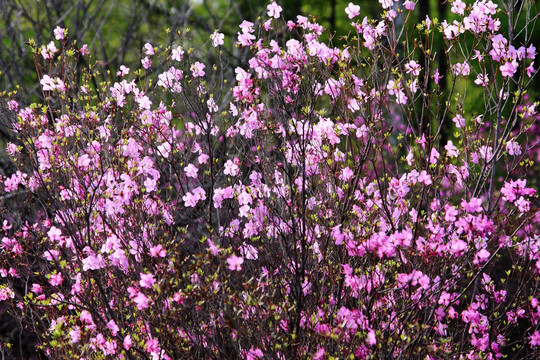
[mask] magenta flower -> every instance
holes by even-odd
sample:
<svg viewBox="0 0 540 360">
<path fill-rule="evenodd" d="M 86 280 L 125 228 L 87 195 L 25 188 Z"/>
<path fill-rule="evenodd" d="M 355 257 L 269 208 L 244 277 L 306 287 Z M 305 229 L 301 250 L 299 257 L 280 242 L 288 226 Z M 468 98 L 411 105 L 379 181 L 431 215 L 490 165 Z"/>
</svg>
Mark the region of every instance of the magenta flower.
<svg viewBox="0 0 540 360">
<path fill-rule="evenodd" d="M 530 342 L 530 346 L 532 347 L 536 346 L 540 346 L 540 333 L 539 331 L 535 331 L 529 338 Z"/>
<path fill-rule="evenodd" d="M 49 283 L 53 286 L 58 286 L 62 284 L 63 280 L 63 278 L 61 274 L 54 274 L 50 276 Z"/>
</svg>

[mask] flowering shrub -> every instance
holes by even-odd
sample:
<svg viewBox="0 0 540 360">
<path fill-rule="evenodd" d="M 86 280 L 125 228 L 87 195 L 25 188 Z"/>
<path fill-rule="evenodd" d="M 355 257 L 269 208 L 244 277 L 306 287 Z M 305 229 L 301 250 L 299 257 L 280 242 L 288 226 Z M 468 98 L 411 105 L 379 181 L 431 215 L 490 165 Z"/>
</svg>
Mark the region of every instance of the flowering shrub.
<svg viewBox="0 0 540 360">
<path fill-rule="evenodd" d="M 266 21 L 259 26 L 244 20 L 235 39 L 241 51 L 250 51 L 248 67 L 234 69 L 235 81 L 228 91 L 226 59 L 207 65 L 180 44 L 166 49 L 146 44 L 142 50 L 142 68 L 134 72 L 121 66 L 115 83 L 97 83 L 92 66 L 80 80 L 69 71 L 71 64 L 90 50 L 68 42 L 69 30 L 55 29 L 56 41 L 43 47 L 32 44 L 45 102 L 25 107 L 10 99 L 7 106 L 18 115 L 11 127 L 21 142 L 6 147 L 18 170 L 0 181 L 2 195 L 25 191 L 27 208 L 20 216 L 6 211 L 0 248 L 0 300 L 12 303 L 12 312 L 42 335 L 42 349 L 52 358 L 170 359 L 183 358 L 309 359 L 356 358 L 536 358 L 540 341 L 539 317 L 540 215 L 534 177 L 539 171 L 538 111 L 525 92 L 534 72 L 536 49 L 500 32 L 505 15 L 491 0 L 468 5 L 459 0 L 452 3 L 455 20 L 415 19 L 415 3 L 383 0 L 380 20 L 360 19 L 361 9 L 352 3 L 345 9 L 353 27 L 342 48 L 323 41 L 324 27 L 303 16 L 283 22 L 280 5 L 269 3 Z M 434 68 L 433 45 L 444 40 L 451 71 L 444 75 Z M 484 92 L 473 113 L 468 112 L 467 87 Z M 217 31 L 209 36 L 216 49 L 223 45 L 224 37 Z M 438 84 L 445 75 L 451 88 L 446 91 Z"/>
</svg>

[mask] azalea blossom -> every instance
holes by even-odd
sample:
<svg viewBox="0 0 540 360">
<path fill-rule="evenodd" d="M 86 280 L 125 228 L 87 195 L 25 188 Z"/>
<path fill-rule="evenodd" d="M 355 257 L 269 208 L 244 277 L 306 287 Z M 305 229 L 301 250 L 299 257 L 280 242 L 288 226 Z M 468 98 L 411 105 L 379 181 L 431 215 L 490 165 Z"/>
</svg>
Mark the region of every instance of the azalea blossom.
<svg viewBox="0 0 540 360">
<path fill-rule="evenodd" d="M 56 40 L 64 40 L 67 33 L 67 30 L 58 26 L 57 26 L 53 32 Z"/>
<path fill-rule="evenodd" d="M 210 38 L 214 47 L 216 47 L 220 46 L 224 44 L 224 34 L 220 33 L 217 32 L 217 30 L 212 34 L 211 33 Z"/>
<path fill-rule="evenodd" d="M 352 3 L 349 3 L 345 10 L 345 12 L 348 16 L 349 19 L 352 19 L 360 14 L 360 6 Z"/>
<path fill-rule="evenodd" d="M 282 7 L 278 5 L 275 1 L 272 1 L 267 7 L 268 12 L 267 13 L 269 17 L 272 17 L 278 19 L 280 16 L 281 11 L 282 13 Z"/>
<path fill-rule="evenodd" d="M 232 255 L 231 257 L 227 258 L 227 261 L 229 270 L 236 271 L 242 270 L 241 264 L 242 265 L 244 261 L 244 258 L 236 256 L 237 255 Z"/>
</svg>

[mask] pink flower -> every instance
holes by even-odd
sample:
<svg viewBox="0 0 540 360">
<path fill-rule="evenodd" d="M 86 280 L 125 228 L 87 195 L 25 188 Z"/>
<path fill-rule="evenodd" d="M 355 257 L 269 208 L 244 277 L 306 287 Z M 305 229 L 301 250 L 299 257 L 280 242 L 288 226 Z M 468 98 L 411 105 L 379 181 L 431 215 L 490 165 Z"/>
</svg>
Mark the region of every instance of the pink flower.
<svg viewBox="0 0 540 360">
<path fill-rule="evenodd" d="M 477 252 L 473 261 L 473 263 L 477 265 L 481 265 L 485 263 L 489 260 L 490 254 L 491 253 L 484 248 Z"/>
<path fill-rule="evenodd" d="M 181 46 L 178 46 L 178 47 L 172 50 L 171 59 L 179 62 L 182 61 L 183 57 L 184 51 Z"/>
<path fill-rule="evenodd" d="M 198 202 L 198 201 L 207 199 L 206 198 L 206 194 L 203 188 L 199 187 L 190 192 L 187 192 L 185 196 L 182 198 L 184 202 L 186 207 L 195 207 Z"/>
<path fill-rule="evenodd" d="M 42 293 L 42 288 L 40 284 L 38 284 L 34 283 L 33 285 L 32 283 L 32 287 L 31 291 L 36 294 L 37 294 L 37 295 Z"/>
<path fill-rule="evenodd" d="M 50 276 L 49 283 L 53 286 L 58 286 L 62 284 L 63 280 L 62 275 L 60 274 L 54 274 Z"/>
<path fill-rule="evenodd" d="M 526 69 L 527 75 L 528 77 L 532 77 L 532 75 L 537 71 L 534 68 L 534 62 L 532 62 Z"/>
<path fill-rule="evenodd" d="M 376 345 L 377 341 L 375 333 L 376 332 L 372 329 L 368 332 L 367 337 L 367 343 L 371 346 L 372 346 Z"/>
<path fill-rule="evenodd" d="M 64 40 L 65 38 L 66 33 L 67 33 L 66 29 L 60 28 L 62 27 L 57 26 L 53 32 L 56 39 L 57 40 Z"/>
<path fill-rule="evenodd" d="M 267 13 L 269 17 L 273 17 L 277 19 L 280 17 L 280 13 L 282 12 L 282 7 L 277 4 L 276 2 L 273 2 L 267 6 L 268 13 L 267 11 Z"/>
<path fill-rule="evenodd" d="M 531 347 L 535 346 L 539 346 L 540 344 L 540 333 L 539 331 L 535 331 L 529 338 Z"/>
<path fill-rule="evenodd" d="M 245 20 L 239 25 L 239 26 L 243 33 L 250 33 L 254 31 L 254 25 L 252 22 Z"/>
<path fill-rule="evenodd" d="M 242 268 L 241 266 L 244 261 L 244 259 L 235 255 L 230 256 L 232 257 L 227 258 L 227 261 L 229 270 L 236 271 L 242 270 Z"/>
<path fill-rule="evenodd" d="M 129 74 L 130 70 L 130 68 L 128 68 L 124 65 L 121 65 L 120 67 L 120 71 L 117 72 L 116 75 L 122 77 L 123 77 L 128 74 Z"/>
<path fill-rule="evenodd" d="M 452 12 L 456 14 L 463 15 L 466 7 L 466 4 L 464 3 L 460 0 L 456 0 L 452 3 L 451 12 Z"/>
<path fill-rule="evenodd" d="M 515 73 L 517 71 L 518 63 L 514 60 L 510 61 L 512 62 L 507 62 L 503 65 L 500 67 L 501 75 L 504 77 L 512 77 Z"/>
<path fill-rule="evenodd" d="M 247 352 L 246 360 L 253 360 L 260 359 L 264 357 L 264 353 L 258 348 L 251 347 L 248 353 Z"/>
<path fill-rule="evenodd" d="M 217 47 L 224 44 L 224 34 L 220 33 L 216 32 L 218 31 L 213 31 L 215 32 L 211 35 L 210 34 L 210 38 L 214 47 Z"/>
<path fill-rule="evenodd" d="M 245 33 L 238 33 L 238 38 L 237 43 L 240 45 L 245 46 L 249 46 L 253 44 L 253 40 L 255 39 L 255 36 L 249 33 L 243 32 Z"/>
<path fill-rule="evenodd" d="M 456 127 L 457 128 L 461 128 L 465 127 L 465 118 L 462 116 L 458 114 L 451 120 L 455 123 Z"/>
<path fill-rule="evenodd" d="M 318 350 L 313 356 L 312 359 L 315 360 L 324 360 L 325 348 L 320 346 L 319 345 Z"/>
<path fill-rule="evenodd" d="M 422 170 L 422 171 L 418 177 L 418 182 L 423 183 L 426 185 L 428 185 L 432 184 L 431 176 L 424 170 Z"/>
<path fill-rule="evenodd" d="M 474 83 L 480 86 L 486 87 L 488 84 L 489 79 L 487 74 L 478 74 L 476 79 L 475 79 Z"/>
<path fill-rule="evenodd" d="M 192 72 L 193 77 L 201 77 L 205 75 L 205 71 L 204 70 L 205 66 L 204 64 L 199 62 L 195 62 L 191 67 L 190 69 Z"/>
<path fill-rule="evenodd" d="M 234 176 L 238 175 L 239 171 L 239 168 L 237 164 L 231 160 L 227 160 L 227 161 L 224 166 L 224 174 L 227 175 Z"/>
<path fill-rule="evenodd" d="M 393 4 L 394 0 L 379 0 L 379 3 L 381 3 L 383 8 L 383 9 L 387 9 L 393 6 Z"/>
<path fill-rule="evenodd" d="M 340 179 L 344 181 L 348 181 L 353 177 L 354 173 L 349 167 L 345 167 L 342 171 L 340 175 Z"/>
<path fill-rule="evenodd" d="M 152 63 L 150 59 L 147 57 L 143 57 L 145 58 L 141 59 L 141 63 L 144 69 L 146 69 L 150 68 Z"/>
<path fill-rule="evenodd" d="M 153 46 L 149 43 L 146 43 L 144 46 L 144 53 L 147 55 L 154 55 L 154 50 Z"/>
<path fill-rule="evenodd" d="M 75 326 L 70 332 L 69 330 L 69 335 L 71 339 L 71 342 L 75 344 L 76 342 L 77 344 L 80 339 L 80 328 L 77 326 Z"/>
<path fill-rule="evenodd" d="M 132 299 L 136 303 L 137 307 L 139 310 L 146 309 L 149 307 L 149 300 L 142 292 L 138 292 L 136 296 Z"/>
<path fill-rule="evenodd" d="M 420 72 L 421 68 L 420 64 L 413 60 L 412 60 L 405 65 L 406 72 L 411 74 L 414 76 L 418 76 Z"/>
<path fill-rule="evenodd" d="M 406 157 L 407 164 L 411 167 L 414 162 L 414 155 L 412 151 L 413 150 L 409 150 L 409 152 L 407 156 Z"/>
<path fill-rule="evenodd" d="M 129 350 L 131 348 L 132 344 L 132 340 L 130 335 L 128 335 L 124 338 L 123 345 L 123 346 L 125 350 Z"/>
<path fill-rule="evenodd" d="M 435 148 L 432 148 L 431 151 L 430 158 L 429 162 L 432 164 L 436 164 L 440 154 L 439 153 Z"/>
<path fill-rule="evenodd" d="M 346 9 L 345 8 L 345 13 L 348 15 L 349 19 L 352 19 L 360 14 L 360 6 L 352 3 L 349 3 Z"/>
<path fill-rule="evenodd" d="M 450 139 L 445 146 L 445 148 L 447 152 L 447 156 L 452 157 L 457 157 L 459 154 L 458 149 L 454 146 L 452 141 Z"/>
<path fill-rule="evenodd" d="M 462 63 L 456 63 L 453 68 L 453 73 L 457 76 L 461 75 L 464 76 L 468 76 L 470 73 L 470 65 L 466 62 Z"/>
<path fill-rule="evenodd" d="M 443 76 L 440 75 L 438 69 L 435 69 L 433 76 L 435 84 L 439 84 L 439 82 L 442 78 Z"/>
<path fill-rule="evenodd" d="M 118 326 L 115 322 L 114 320 L 110 320 L 107 324 L 107 328 L 111 331 L 111 335 L 114 336 L 116 336 L 120 330 Z"/>
<path fill-rule="evenodd" d="M 144 288 L 152 288 L 153 285 L 156 281 L 153 276 L 154 275 L 150 274 L 140 273 L 140 277 L 141 279 L 139 282 L 140 286 Z"/>
<path fill-rule="evenodd" d="M 54 42 L 51 41 L 47 46 L 48 47 L 43 46 L 41 49 L 41 54 L 44 59 L 49 59 L 53 57 L 53 56 L 58 50 L 55 45 Z"/>
<path fill-rule="evenodd" d="M 167 252 L 166 251 L 162 246 L 163 245 L 159 244 L 155 246 L 150 248 L 149 251 L 149 255 L 152 257 L 165 257 Z"/>
<path fill-rule="evenodd" d="M 85 55 L 89 53 L 88 46 L 89 45 L 85 44 L 81 47 L 80 51 L 81 55 L 85 56 Z"/>
<path fill-rule="evenodd" d="M 407 0 L 406 0 L 403 5 L 404 5 L 405 9 L 410 10 L 408 11 L 413 11 L 415 8 L 415 3 L 413 1 Z"/>
<path fill-rule="evenodd" d="M 521 154 L 522 153 L 520 145 L 517 142 L 513 141 L 508 141 L 506 144 L 506 150 L 507 150 L 509 155 L 516 156 Z"/>
<path fill-rule="evenodd" d="M 197 178 L 198 174 L 198 168 L 193 165 L 194 164 L 190 164 L 184 168 L 184 170 L 186 174 L 187 177 L 196 178 Z"/>
</svg>

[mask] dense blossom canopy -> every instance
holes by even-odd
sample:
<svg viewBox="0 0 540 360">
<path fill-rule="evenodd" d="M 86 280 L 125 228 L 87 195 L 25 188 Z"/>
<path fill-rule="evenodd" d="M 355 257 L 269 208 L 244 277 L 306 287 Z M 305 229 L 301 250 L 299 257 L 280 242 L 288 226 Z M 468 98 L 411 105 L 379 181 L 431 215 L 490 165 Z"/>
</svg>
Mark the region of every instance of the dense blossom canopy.
<svg viewBox="0 0 540 360">
<path fill-rule="evenodd" d="M 55 41 L 41 47 L 32 43 L 45 101 L 27 107 L 10 98 L 7 106 L 18 116 L 10 126 L 19 141 L 6 145 L 17 171 L 0 179 L 2 199 L 25 198 L 20 212 L 5 208 L 0 247 L 0 301 L 10 302 L 14 313 L 42 335 L 42 350 L 52 358 L 168 359 L 187 358 L 305 359 L 358 358 L 492 359 L 504 357 L 536 358 L 540 344 L 540 215 L 534 174 L 538 174 L 540 157 L 538 111 L 526 91 L 535 71 L 536 48 L 501 33 L 504 11 L 491 1 L 452 2 L 452 20 L 416 19 L 414 1 L 379 0 L 383 10 L 378 21 L 362 16 L 361 8 L 351 2 L 344 10 L 351 21 L 351 31 L 343 46 L 334 47 L 319 24 L 310 18 L 282 19 L 282 7 L 271 1 L 261 25 L 244 20 L 233 40 L 216 31 L 208 36 L 217 53 L 226 41 L 234 41 L 247 58 L 246 66 L 234 69 L 234 83 L 226 82 L 227 62 L 220 51 L 217 63 L 206 64 L 191 50 L 178 43 L 166 48 L 147 43 L 141 50 L 141 69 L 119 68 L 116 83 L 96 83 L 92 66 L 78 82 L 69 65 L 93 50 L 70 43 L 68 29 L 54 28 Z M 436 40 L 445 42 L 450 65 L 448 73 L 439 74 L 432 49 Z M 480 106 L 468 113 L 467 96 L 474 91 L 484 93 Z M 451 90 L 439 87 L 442 76 L 451 84 Z"/>
</svg>

